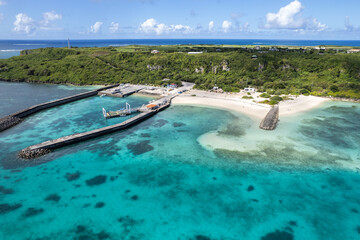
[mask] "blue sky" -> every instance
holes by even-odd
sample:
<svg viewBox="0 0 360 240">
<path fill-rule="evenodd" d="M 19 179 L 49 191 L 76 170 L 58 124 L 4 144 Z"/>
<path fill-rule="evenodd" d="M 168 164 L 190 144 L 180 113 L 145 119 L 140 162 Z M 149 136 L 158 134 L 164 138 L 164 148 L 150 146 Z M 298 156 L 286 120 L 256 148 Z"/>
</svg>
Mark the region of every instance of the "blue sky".
<svg viewBox="0 0 360 240">
<path fill-rule="evenodd" d="M 0 0 L 0 39 L 62 39 L 66 38 L 77 39 L 88 39 L 165 38 L 196 38 L 277 39 L 360 40 L 360 0 L 251 0 L 140 0 L 20 0 Z"/>
</svg>

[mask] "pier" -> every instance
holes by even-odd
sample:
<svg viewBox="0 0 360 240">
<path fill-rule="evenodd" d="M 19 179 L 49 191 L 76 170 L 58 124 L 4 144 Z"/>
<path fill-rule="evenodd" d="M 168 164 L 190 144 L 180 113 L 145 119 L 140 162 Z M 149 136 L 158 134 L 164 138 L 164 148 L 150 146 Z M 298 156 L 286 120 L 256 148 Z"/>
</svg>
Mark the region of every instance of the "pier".
<svg viewBox="0 0 360 240">
<path fill-rule="evenodd" d="M 119 110 L 115 111 L 111 111 L 107 112 L 105 108 L 102 109 L 103 113 L 103 116 L 106 118 L 122 117 L 130 115 L 134 113 L 141 112 L 143 112 L 147 109 L 143 107 L 133 108 L 131 108 L 130 104 L 126 103 L 126 108 L 124 109 Z"/>
<path fill-rule="evenodd" d="M 276 128 L 279 116 L 279 106 L 275 106 L 270 109 L 270 110 L 260 124 L 259 128 L 266 130 L 273 130 Z"/>
<path fill-rule="evenodd" d="M 87 140 L 108 134 L 117 131 L 126 129 L 134 125 L 139 123 L 161 111 L 165 109 L 170 106 L 171 102 L 169 101 L 164 104 L 159 106 L 156 110 L 149 110 L 141 113 L 121 123 L 106 127 L 81 133 L 78 133 L 63 137 L 53 140 L 51 140 L 35 145 L 29 147 L 24 149 L 19 153 L 19 157 L 26 159 L 30 159 L 38 157 L 46 154 L 50 152 L 55 149 L 69 145 Z"/>
<path fill-rule="evenodd" d="M 67 97 L 52 101 L 36 105 L 7 116 L 0 118 L 0 132 L 5 130 L 20 123 L 23 119 L 31 115 L 40 111 L 61 105 L 79 100 L 93 96 L 96 96 L 99 92 L 112 88 L 119 86 L 119 84 L 115 84 L 117 85 L 113 85 L 105 87 L 95 90 Z"/>
<path fill-rule="evenodd" d="M 111 88 L 101 91 L 98 92 L 98 95 L 104 95 L 113 97 L 117 97 L 121 98 L 126 97 L 140 91 L 141 90 L 145 88 L 145 86 L 132 85 L 128 85 L 127 84 L 123 85 L 120 85 L 116 87 Z"/>
</svg>

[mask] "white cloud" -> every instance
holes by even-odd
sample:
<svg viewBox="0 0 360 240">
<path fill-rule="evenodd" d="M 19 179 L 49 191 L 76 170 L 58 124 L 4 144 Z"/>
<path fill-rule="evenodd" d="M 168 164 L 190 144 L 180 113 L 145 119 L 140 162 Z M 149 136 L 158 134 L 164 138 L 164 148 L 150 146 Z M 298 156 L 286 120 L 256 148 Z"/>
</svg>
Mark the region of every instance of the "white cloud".
<svg viewBox="0 0 360 240">
<path fill-rule="evenodd" d="M 96 22 L 95 24 L 90 27 L 90 33 L 98 33 L 100 31 L 101 27 L 103 24 L 103 22 Z"/>
<path fill-rule="evenodd" d="M 111 33 L 115 33 L 119 31 L 120 27 L 119 28 L 119 23 L 115 22 L 112 22 L 110 25 L 109 29 Z"/>
<path fill-rule="evenodd" d="M 249 30 L 250 25 L 249 22 L 246 22 L 243 26 L 243 31 L 248 32 Z"/>
<path fill-rule="evenodd" d="M 349 16 L 346 16 L 345 21 L 345 28 L 344 30 L 349 32 L 358 31 L 360 30 L 360 27 L 357 27 L 353 25 L 350 21 L 350 20 Z"/>
<path fill-rule="evenodd" d="M 213 32 L 214 30 L 214 21 L 210 21 L 208 25 L 208 28 L 209 32 Z"/>
<path fill-rule="evenodd" d="M 0 0 L 0 6 L 8 4 L 4 1 Z"/>
<path fill-rule="evenodd" d="M 43 13 L 43 19 L 39 21 L 34 20 L 26 14 L 24 13 L 19 13 L 15 16 L 16 20 L 13 24 L 14 26 L 13 31 L 19 33 L 26 34 L 30 34 L 34 33 L 37 29 L 46 30 L 58 30 L 60 29 L 55 27 L 50 23 L 53 21 L 57 20 L 62 19 L 62 15 L 58 14 L 54 11 L 50 12 L 47 12 Z"/>
<path fill-rule="evenodd" d="M 24 33 L 29 34 L 33 33 L 36 29 L 36 24 L 34 20 L 23 13 L 20 13 L 16 15 L 16 19 L 14 23 L 13 22 L 14 26 L 13 31 L 17 32 L 18 33 Z"/>
<path fill-rule="evenodd" d="M 307 18 L 305 19 L 302 15 L 302 11 L 304 8 L 299 0 L 294 0 L 294 1 L 283 7 L 276 13 L 268 13 L 266 16 L 266 23 L 264 27 L 270 29 L 289 29 L 298 30 L 323 31 L 329 27 L 325 24 L 321 23 L 315 18 Z"/>
<path fill-rule="evenodd" d="M 229 21 L 225 20 L 224 22 L 223 20 L 222 27 L 223 31 L 226 33 L 229 31 L 232 25 L 233 24 Z"/>
<path fill-rule="evenodd" d="M 294 29 L 303 27 L 304 23 L 302 16 L 300 14 L 303 8 L 302 3 L 297 0 L 296 0 L 292 2 L 279 10 L 278 13 L 268 13 L 266 16 L 266 23 L 265 28 L 269 28 Z"/>
<path fill-rule="evenodd" d="M 154 18 L 150 18 L 141 24 L 138 30 L 141 32 L 148 34 L 154 33 L 157 35 L 167 34 L 172 33 L 179 33 L 188 34 L 194 32 L 194 29 L 189 26 L 184 25 L 180 24 L 176 25 L 169 25 L 169 26 L 163 23 L 158 23 Z"/>
<path fill-rule="evenodd" d="M 52 11 L 50 12 L 44 12 L 43 15 L 43 21 L 42 19 L 41 24 L 44 26 L 48 26 L 51 22 L 56 20 L 60 20 L 62 19 L 62 15 L 55 12 L 56 11 Z"/>
<path fill-rule="evenodd" d="M 308 27 L 306 28 L 311 30 L 318 31 L 323 31 L 327 29 L 329 27 L 325 24 L 323 24 L 319 22 L 318 21 L 316 18 L 313 18 L 311 22 L 308 22 L 306 26 Z"/>
<path fill-rule="evenodd" d="M 353 24 L 350 23 L 350 19 L 349 16 L 346 16 L 345 21 L 345 30 L 348 31 L 353 31 L 354 27 Z"/>
</svg>

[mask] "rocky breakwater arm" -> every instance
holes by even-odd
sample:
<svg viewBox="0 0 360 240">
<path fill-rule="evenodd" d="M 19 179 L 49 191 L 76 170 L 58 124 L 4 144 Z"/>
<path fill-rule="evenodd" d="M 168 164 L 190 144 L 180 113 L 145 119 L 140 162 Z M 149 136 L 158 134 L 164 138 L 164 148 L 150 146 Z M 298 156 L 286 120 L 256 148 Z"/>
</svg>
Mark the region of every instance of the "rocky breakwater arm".
<svg viewBox="0 0 360 240">
<path fill-rule="evenodd" d="M 43 110 L 58 106 L 64 104 L 72 102 L 89 97 L 94 96 L 98 94 L 98 92 L 111 88 L 119 86 L 119 84 L 108 86 L 99 89 L 82 93 L 67 97 L 52 101 L 36 105 L 7 116 L 0 119 L 0 132 L 5 130 L 20 123 L 24 118 L 28 116 Z"/>
<path fill-rule="evenodd" d="M 67 136 L 62 137 L 54 140 L 50 140 L 39 144 L 28 147 L 19 152 L 18 157 L 25 159 L 31 159 L 39 157 L 48 153 L 55 149 L 94 138 L 98 137 L 117 131 L 126 129 L 134 125 L 139 123 L 161 111 L 165 109 L 170 106 L 170 101 L 165 104 L 160 106 L 157 110 L 147 110 L 123 122 L 113 125 L 89 131 L 88 132 L 78 133 Z"/>
<path fill-rule="evenodd" d="M 13 126 L 16 125 L 22 121 L 22 119 L 14 116 L 9 115 L 9 116 L 4 117 L 0 119 L 0 132 Z"/>
<path fill-rule="evenodd" d="M 275 106 L 270 109 L 270 110 L 260 124 L 259 128 L 266 130 L 273 130 L 276 128 L 279 116 L 279 106 Z"/>
</svg>

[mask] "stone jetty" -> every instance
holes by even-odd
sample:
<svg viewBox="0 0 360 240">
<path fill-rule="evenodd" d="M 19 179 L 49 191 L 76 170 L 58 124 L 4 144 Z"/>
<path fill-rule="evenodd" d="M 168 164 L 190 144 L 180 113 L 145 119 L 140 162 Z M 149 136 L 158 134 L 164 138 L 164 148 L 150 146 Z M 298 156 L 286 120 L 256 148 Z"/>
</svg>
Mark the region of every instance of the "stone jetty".
<svg viewBox="0 0 360 240">
<path fill-rule="evenodd" d="M 7 129 L 15 125 L 16 125 L 22 121 L 22 119 L 14 116 L 12 116 L 10 115 L 0 119 L 0 133 L 3 130 Z"/>
<path fill-rule="evenodd" d="M 18 155 L 20 157 L 26 159 L 30 159 L 38 157 L 48 153 L 52 150 L 69 145 L 80 142 L 84 141 L 104 135 L 117 131 L 126 129 L 145 120 L 146 119 L 165 109 L 170 106 L 170 102 L 165 102 L 167 103 L 162 105 L 155 110 L 150 110 L 141 113 L 121 123 L 113 125 L 98 129 L 93 130 L 86 132 L 74 134 L 56 139 L 48 141 L 35 145 L 29 147 L 22 150 Z"/>
<path fill-rule="evenodd" d="M 261 122 L 260 124 L 260 128 L 266 130 L 273 130 L 276 128 L 279 116 L 279 106 L 275 106 L 273 107 L 272 107 L 265 117 Z"/>
<path fill-rule="evenodd" d="M 89 97 L 97 95 L 99 92 L 110 88 L 113 88 L 120 85 L 117 84 L 115 85 L 107 86 L 96 90 L 90 91 L 84 93 L 78 94 L 71 96 L 48 102 L 36 105 L 20 111 L 10 115 L 0 118 L 0 132 L 5 130 L 20 123 L 24 118 L 40 111 L 54 107 L 64 104 L 72 102 Z"/>
</svg>

